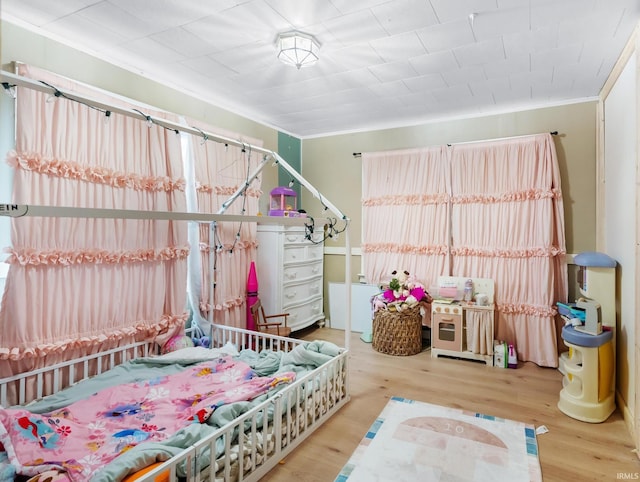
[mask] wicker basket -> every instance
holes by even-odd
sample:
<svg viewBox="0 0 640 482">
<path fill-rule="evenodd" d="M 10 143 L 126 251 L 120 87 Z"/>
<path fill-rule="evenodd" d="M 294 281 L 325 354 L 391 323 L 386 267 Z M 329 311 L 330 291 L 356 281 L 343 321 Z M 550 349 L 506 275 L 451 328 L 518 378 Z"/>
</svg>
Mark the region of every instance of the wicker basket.
<svg viewBox="0 0 640 482">
<path fill-rule="evenodd" d="M 401 312 L 386 310 L 380 310 L 375 312 L 373 320 L 372 346 L 376 351 L 387 354 L 394 355 L 414 355 L 418 353 L 422 350 L 422 317 L 420 313 L 420 304 L 411 308 L 406 309 Z"/>
</svg>

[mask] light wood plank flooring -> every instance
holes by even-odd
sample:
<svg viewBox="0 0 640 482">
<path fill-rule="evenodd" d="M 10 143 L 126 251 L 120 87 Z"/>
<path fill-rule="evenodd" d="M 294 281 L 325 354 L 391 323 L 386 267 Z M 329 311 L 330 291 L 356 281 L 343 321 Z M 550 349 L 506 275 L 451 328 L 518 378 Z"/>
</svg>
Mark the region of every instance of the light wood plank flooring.
<svg viewBox="0 0 640 482">
<path fill-rule="evenodd" d="M 640 462 L 636 455 L 632 439 L 618 410 L 604 423 L 595 424 L 580 422 L 565 415 L 557 408 L 562 376 L 557 369 L 542 368 L 532 363 L 521 363 L 518 369 L 500 369 L 477 362 L 444 358 L 432 358 L 428 348 L 414 356 L 392 356 L 376 352 L 371 345 L 360 340 L 359 333 L 352 333 L 350 340 L 350 376 L 351 400 L 299 447 L 261 480 L 271 482 L 332 482 L 390 397 L 399 396 L 445 406 L 460 408 L 540 426 L 545 425 L 550 432 L 538 436 L 539 457 L 545 482 L 637 480 L 640 476 Z M 344 331 L 316 327 L 297 333 L 298 337 L 310 340 L 323 339 L 344 346 Z"/>
</svg>

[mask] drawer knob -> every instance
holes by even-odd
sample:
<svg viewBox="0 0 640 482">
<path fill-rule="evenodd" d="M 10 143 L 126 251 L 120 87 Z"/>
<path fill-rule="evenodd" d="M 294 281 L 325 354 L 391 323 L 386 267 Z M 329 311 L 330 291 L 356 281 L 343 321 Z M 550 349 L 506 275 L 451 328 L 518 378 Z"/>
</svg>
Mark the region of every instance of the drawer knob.
<svg viewBox="0 0 640 482">
<path fill-rule="evenodd" d="M 290 299 L 294 298 L 298 295 L 297 294 L 294 290 L 294 292 L 287 292 L 285 296 Z"/>
</svg>

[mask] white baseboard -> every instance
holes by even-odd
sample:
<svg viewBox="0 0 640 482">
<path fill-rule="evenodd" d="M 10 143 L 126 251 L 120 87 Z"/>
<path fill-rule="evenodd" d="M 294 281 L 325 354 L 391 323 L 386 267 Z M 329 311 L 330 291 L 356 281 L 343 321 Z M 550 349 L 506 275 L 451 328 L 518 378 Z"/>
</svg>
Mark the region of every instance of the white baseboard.
<svg viewBox="0 0 640 482">
<path fill-rule="evenodd" d="M 637 439 L 635 432 L 635 427 L 633 414 L 624 400 L 620 393 L 621 392 L 616 391 L 616 402 L 619 409 L 623 417 L 626 426 L 632 438 L 634 445 Z"/>
</svg>

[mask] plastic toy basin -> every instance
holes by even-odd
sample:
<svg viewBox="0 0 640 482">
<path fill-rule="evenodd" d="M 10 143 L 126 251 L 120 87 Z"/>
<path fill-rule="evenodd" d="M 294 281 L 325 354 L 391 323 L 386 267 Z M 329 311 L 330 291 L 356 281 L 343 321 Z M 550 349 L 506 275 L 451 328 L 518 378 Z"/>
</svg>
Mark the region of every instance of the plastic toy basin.
<svg viewBox="0 0 640 482">
<path fill-rule="evenodd" d="M 608 342 L 612 339 L 613 332 L 610 330 L 604 330 L 600 335 L 593 335 L 575 330 L 575 328 L 571 325 L 565 325 L 562 330 L 562 339 L 576 346 L 593 347 L 598 347 Z"/>
</svg>

